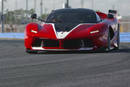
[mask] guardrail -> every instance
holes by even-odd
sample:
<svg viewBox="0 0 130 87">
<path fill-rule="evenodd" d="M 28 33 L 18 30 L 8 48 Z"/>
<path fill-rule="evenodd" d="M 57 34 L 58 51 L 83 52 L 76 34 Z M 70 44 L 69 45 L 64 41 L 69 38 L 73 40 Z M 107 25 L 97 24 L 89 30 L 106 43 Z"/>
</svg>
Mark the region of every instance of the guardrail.
<svg viewBox="0 0 130 87">
<path fill-rule="evenodd" d="M 0 33 L 0 38 L 5 39 L 5 38 L 12 39 L 24 39 L 24 33 Z"/>
<path fill-rule="evenodd" d="M 120 41 L 123 42 L 130 42 L 130 32 L 124 32 L 120 33 Z"/>
<path fill-rule="evenodd" d="M 0 38 L 5 39 L 24 39 L 24 33 L 0 33 Z M 130 42 L 130 32 L 121 32 L 120 35 L 120 41 L 123 42 Z"/>
</svg>

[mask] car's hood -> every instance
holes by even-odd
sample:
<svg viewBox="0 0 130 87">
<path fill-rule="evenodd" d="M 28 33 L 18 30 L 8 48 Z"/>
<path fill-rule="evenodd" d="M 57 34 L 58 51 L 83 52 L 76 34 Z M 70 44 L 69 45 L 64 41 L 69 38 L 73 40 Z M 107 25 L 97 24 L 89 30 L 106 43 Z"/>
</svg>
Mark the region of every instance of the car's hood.
<svg viewBox="0 0 130 87">
<path fill-rule="evenodd" d="M 94 27 L 92 26 L 96 24 L 79 24 L 73 27 L 71 27 L 73 28 L 68 30 L 70 31 L 64 31 L 66 30 L 62 31 L 63 30 L 60 31 L 56 29 L 55 24 L 49 23 L 48 24 L 44 24 L 43 27 L 43 28 L 39 33 L 40 37 L 50 39 L 75 39 L 82 38 L 86 36 L 90 36 L 86 34 L 89 34 L 89 28 L 90 28 Z"/>
</svg>

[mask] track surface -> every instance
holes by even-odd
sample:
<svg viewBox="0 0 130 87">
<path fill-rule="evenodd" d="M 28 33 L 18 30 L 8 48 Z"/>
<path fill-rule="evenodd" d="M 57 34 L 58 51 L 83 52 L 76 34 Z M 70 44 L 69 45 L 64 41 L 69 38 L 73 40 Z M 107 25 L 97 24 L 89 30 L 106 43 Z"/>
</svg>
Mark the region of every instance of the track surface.
<svg viewBox="0 0 130 87">
<path fill-rule="evenodd" d="M 130 43 L 125 43 L 121 44 L 121 48 L 120 51 L 114 51 L 107 53 L 99 53 L 71 52 L 67 52 L 63 53 L 63 52 L 48 53 L 32 54 L 28 54 L 24 52 L 24 48 L 23 41 L 17 40 L 0 40 L 0 87 L 130 87 Z"/>
</svg>

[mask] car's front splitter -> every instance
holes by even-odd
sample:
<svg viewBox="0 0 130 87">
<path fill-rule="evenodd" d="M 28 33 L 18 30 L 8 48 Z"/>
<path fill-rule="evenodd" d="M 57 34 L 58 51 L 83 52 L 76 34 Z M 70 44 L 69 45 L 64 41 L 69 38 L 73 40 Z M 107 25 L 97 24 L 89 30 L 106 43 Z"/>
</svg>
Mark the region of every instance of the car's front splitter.
<svg viewBox="0 0 130 87">
<path fill-rule="evenodd" d="M 92 47 L 88 48 L 84 48 L 74 49 L 46 49 L 42 47 L 32 47 L 32 51 L 33 50 L 46 51 L 83 51 L 87 50 L 85 51 L 90 50 L 94 50 L 94 48 Z"/>
</svg>

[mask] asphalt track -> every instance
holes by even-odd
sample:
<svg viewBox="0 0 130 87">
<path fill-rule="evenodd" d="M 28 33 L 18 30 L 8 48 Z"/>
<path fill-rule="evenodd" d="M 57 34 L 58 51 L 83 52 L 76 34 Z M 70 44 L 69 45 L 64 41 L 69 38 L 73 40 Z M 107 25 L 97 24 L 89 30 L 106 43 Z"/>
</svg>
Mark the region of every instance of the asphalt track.
<svg viewBox="0 0 130 87">
<path fill-rule="evenodd" d="M 21 40 L 0 40 L 0 87 L 130 87 L 130 43 L 122 43 L 119 51 L 113 51 L 106 53 L 102 53 L 82 52 L 54 52 L 35 54 L 28 54 L 24 52 L 24 47 L 23 43 L 25 43 Z"/>
</svg>

